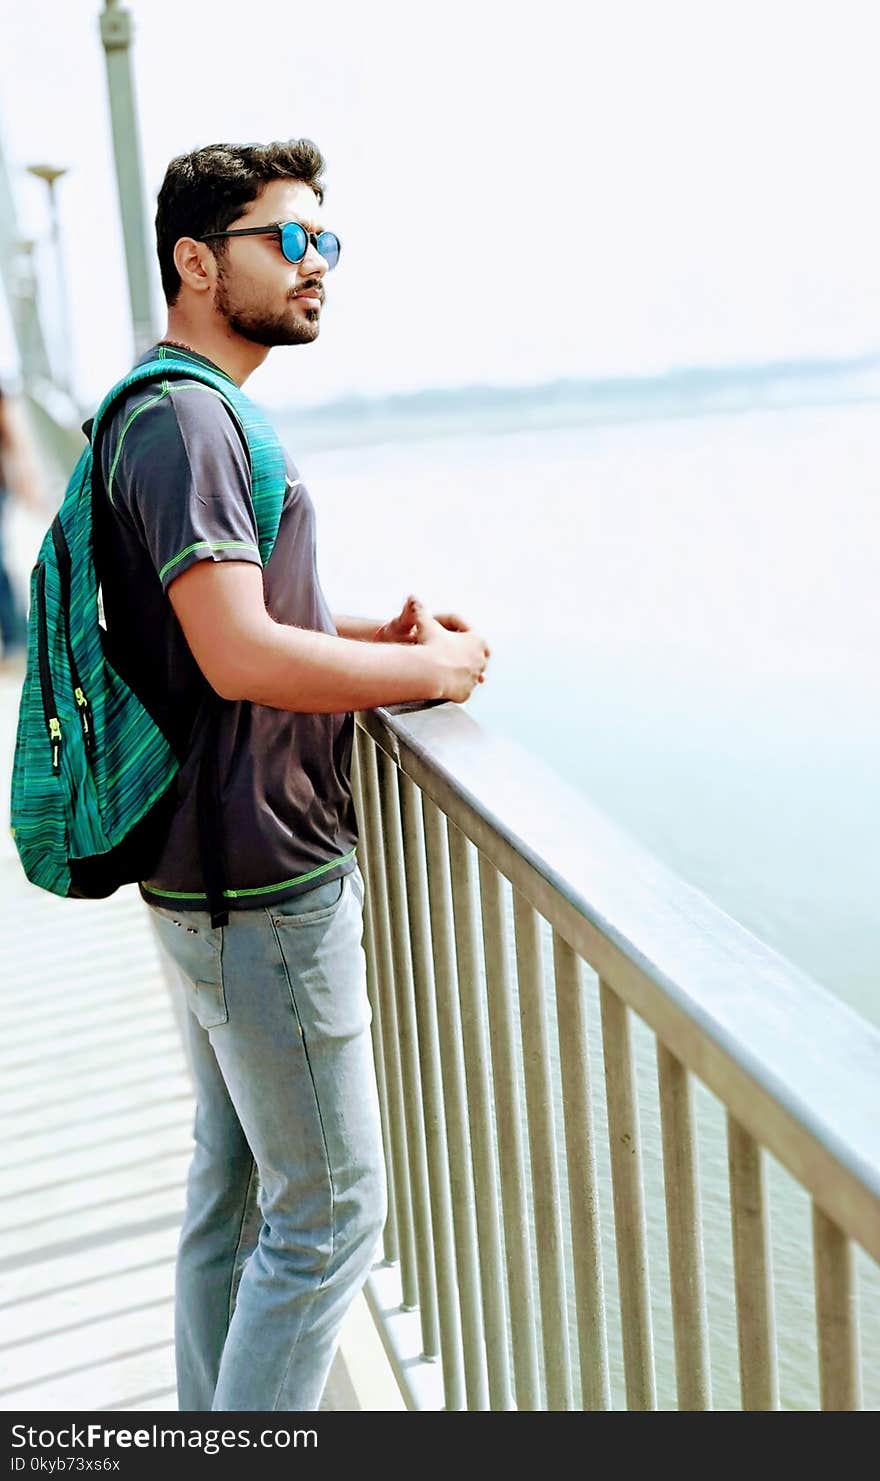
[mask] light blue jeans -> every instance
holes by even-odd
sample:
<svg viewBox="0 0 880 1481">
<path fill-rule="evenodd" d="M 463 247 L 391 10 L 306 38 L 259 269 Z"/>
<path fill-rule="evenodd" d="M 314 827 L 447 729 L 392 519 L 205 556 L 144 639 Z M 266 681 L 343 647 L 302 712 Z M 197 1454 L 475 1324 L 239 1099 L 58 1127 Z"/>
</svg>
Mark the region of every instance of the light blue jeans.
<svg viewBox="0 0 880 1481">
<path fill-rule="evenodd" d="M 161 943 L 175 965 L 186 1008 L 183 1017 L 196 1090 L 195 1141 L 176 1267 L 175 1336 L 179 1410 L 317 1410 L 334 1354 L 342 1321 L 376 1257 L 386 1214 L 386 1188 L 362 938 L 363 878 L 355 871 L 271 908 L 230 913 L 228 926 L 212 930 L 208 913 L 150 907 Z"/>
</svg>

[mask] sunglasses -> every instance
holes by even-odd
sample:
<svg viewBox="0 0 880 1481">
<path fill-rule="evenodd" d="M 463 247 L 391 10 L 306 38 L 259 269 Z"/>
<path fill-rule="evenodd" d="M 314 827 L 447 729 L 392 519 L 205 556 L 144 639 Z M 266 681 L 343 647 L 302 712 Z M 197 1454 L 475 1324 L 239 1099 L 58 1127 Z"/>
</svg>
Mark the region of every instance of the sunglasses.
<svg viewBox="0 0 880 1481">
<path fill-rule="evenodd" d="M 277 235 L 283 255 L 292 265 L 303 261 L 310 242 L 328 263 L 328 270 L 332 270 L 338 263 L 341 247 L 338 236 L 329 230 L 316 233 L 307 231 L 300 222 L 293 221 L 256 228 L 245 228 L 205 234 L 200 240 L 207 241 L 215 238 L 257 235 Z"/>
</svg>

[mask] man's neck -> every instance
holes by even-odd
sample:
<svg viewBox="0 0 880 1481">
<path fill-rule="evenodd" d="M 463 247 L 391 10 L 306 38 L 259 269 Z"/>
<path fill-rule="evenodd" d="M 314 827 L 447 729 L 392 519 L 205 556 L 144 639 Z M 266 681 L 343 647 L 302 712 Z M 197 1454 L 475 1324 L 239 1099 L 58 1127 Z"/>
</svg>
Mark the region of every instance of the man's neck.
<svg viewBox="0 0 880 1481">
<path fill-rule="evenodd" d="M 252 372 L 262 364 L 269 352 L 269 348 L 246 340 L 229 330 L 199 327 L 172 313 L 168 319 L 168 327 L 162 342 L 190 351 L 206 358 L 223 371 L 239 386 L 243 385 Z"/>
</svg>

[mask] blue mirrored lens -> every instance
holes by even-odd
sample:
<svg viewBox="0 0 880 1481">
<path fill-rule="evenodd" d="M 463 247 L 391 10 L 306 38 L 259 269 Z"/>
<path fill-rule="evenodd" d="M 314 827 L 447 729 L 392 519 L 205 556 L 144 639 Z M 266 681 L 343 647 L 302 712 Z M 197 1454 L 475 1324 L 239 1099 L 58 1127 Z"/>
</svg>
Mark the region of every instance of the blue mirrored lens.
<svg viewBox="0 0 880 1481">
<path fill-rule="evenodd" d="M 282 227 L 281 238 L 282 251 L 286 259 L 292 263 L 298 263 L 305 255 L 308 243 L 308 237 L 304 228 L 297 223 L 287 223 Z"/>
<path fill-rule="evenodd" d="M 292 263 L 299 263 L 306 255 L 309 237 L 304 227 L 294 221 L 282 226 L 281 239 L 282 250 L 286 259 Z M 326 231 L 318 235 L 316 241 L 318 251 L 327 261 L 328 269 L 332 269 L 338 262 L 340 251 L 340 242 L 334 232 Z"/>
<path fill-rule="evenodd" d="M 340 250 L 339 238 L 332 232 L 326 231 L 319 234 L 317 240 L 317 251 L 324 257 L 328 264 L 328 269 L 334 268 L 339 260 Z"/>
</svg>

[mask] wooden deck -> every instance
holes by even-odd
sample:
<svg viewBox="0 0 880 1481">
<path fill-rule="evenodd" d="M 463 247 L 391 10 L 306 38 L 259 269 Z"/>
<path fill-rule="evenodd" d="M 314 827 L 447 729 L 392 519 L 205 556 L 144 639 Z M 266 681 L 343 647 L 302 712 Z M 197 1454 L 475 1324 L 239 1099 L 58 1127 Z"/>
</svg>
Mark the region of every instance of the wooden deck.
<svg viewBox="0 0 880 1481">
<path fill-rule="evenodd" d="M 8 787 L 19 683 L 4 676 L 0 680 L 0 775 L 3 791 L 0 842 L 0 916 L 4 949 L 0 979 L 0 1410 L 176 1410 L 173 1341 L 174 1258 L 190 1153 L 193 1098 L 171 997 L 143 904 L 133 886 L 101 902 L 61 901 L 27 884 L 8 829 Z M 361 1408 L 341 1352 L 327 1386 L 322 1409 Z"/>
</svg>

